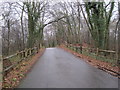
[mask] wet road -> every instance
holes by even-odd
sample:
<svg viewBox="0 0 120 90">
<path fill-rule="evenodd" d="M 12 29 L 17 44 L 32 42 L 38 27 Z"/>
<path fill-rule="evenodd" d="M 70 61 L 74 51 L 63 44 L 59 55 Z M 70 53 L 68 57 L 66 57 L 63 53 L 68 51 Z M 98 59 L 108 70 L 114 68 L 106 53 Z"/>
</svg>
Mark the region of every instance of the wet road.
<svg viewBox="0 0 120 90">
<path fill-rule="evenodd" d="M 21 82 L 18 88 L 117 88 L 118 86 L 118 80 L 117 78 L 110 75 L 105 72 L 101 71 L 102 70 L 97 69 L 83 61 L 71 54 L 61 49 L 57 48 L 47 48 L 44 54 L 43 55 L 28 74 L 26 78 Z"/>
</svg>

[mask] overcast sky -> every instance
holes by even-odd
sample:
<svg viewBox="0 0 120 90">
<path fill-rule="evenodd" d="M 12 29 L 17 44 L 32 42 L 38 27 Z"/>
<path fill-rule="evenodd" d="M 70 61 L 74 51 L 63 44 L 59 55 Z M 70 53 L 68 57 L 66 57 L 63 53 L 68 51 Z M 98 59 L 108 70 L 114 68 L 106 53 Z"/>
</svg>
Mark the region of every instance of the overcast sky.
<svg viewBox="0 0 120 90">
<path fill-rule="evenodd" d="M 54 3 L 61 2 L 69 2 L 82 1 L 103 1 L 101 2 L 105 1 L 106 2 L 113 1 L 117 2 L 120 1 L 120 0 L 47 0 Z M 40 0 L 0 0 L 0 2 L 12 2 L 25 1 L 42 1 Z"/>
</svg>

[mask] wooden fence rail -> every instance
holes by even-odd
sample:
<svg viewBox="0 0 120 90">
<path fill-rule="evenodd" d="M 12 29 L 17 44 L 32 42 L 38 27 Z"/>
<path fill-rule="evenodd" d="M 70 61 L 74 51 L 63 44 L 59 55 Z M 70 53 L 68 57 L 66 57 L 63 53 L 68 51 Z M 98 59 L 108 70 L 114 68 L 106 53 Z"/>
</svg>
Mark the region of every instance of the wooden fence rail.
<svg viewBox="0 0 120 90">
<path fill-rule="evenodd" d="M 105 53 L 109 53 L 108 56 L 110 54 L 111 56 L 111 54 L 116 56 L 111 58 L 112 59 L 108 59 L 109 61 L 112 60 L 113 61 L 112 64 L 117 65 L 119 68 L 120 66 L 120 60 L 117 59 L 117 52 L 115 51 L 109 50 L 105 50 L 97 48 L 89 48 L 81 46 L 75 46 L 71 44 L 66 44 L 67 47 L 72 49 L 76 51 L 78 51 L 82 53 L 84 52 L 79 50 L 84 50 L 88 51 L 88 54 L 94 53 L 94 54 L 97 60 L 98 58 L 98 56 L 103 57 L 107 59 L 106 55 L 105 57 L 104 54 Z M 111 72 L 112 75 L 116 75 L 116 76 L 120 77 L 120 71 L 119 70 L 117 71 L 112 70 L 102 66 L 98 66 L 98 68 L 103 70 L 106 71 Z M 103 52 L 103 55 L 100 55 L 100 52 Z M 80 49 L 81 48 L 83 49 Z M 103 58 L 102 57 L 102 59 L 103 59 Z M 107 62 L 108 62 L 108 61 L 107 60 Z M 114 73 L 116 74 L 113 74 Z"/>
<path fill-rule="evenodd" d="M 98 56 L 110 59 L 115 59 L 114 61 L 117 65 L 116 51 L 108 50 L 104 50 L 97 48 L 90 48 L 82 46 L 75 46 L 71 44 L 66 44 L 66 46 L 73 49 L 77 52 L 83 53 L 83 51 L 90 53 L 88 54 L 94 53 L 94 54 L 96 57 L 97 59 L 97 55 Z M 105 54 L 105 53 L 109 53 L 106 55 Z M 109 55 L 111 57 L 106 56 Z M 114 57 L 115 58 L 113 58 L 113 57 Z"/>
<path fill-rule="evenodd" d="M 103 52 L 112 53 L 116 53 L 116 51 L 108 50 L 104 50 L 96 48 L 90 48 L 84 47 L 82 46 L 82 49 L 90 50 L 97 51 L 98 49 L 98 52 Z M 66 45 L 67 47 L 80 48 L 81 48 L 81 46 L 76 46 L 69 44 L 71 45 Z"/>
<path fill-rule="evenodd" d="M 3 61 L 3 72 L 1 72 L 5 75 L 14 67 L 20 62 L 25 59 L 32 55 L 36 54 L 38 52 L 38 48 L 36 47 L 32 48 L 26 49 L 22 51 L 21 51 L 9 56 L 2 59 Z M 20 60 L 15 60 L 13 61 L 11 60 L 15 58 L 15 59 L 19 59 Z M 17 57 L 18 58 L 16 58 L 16 57 Z"/>
</svg>

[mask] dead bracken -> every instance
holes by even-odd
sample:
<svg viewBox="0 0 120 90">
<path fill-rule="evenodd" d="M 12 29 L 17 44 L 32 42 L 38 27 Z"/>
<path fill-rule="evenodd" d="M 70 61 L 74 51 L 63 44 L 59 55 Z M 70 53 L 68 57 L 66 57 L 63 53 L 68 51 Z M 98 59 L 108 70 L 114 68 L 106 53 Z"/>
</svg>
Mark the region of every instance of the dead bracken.
<svg viewBox="0 0 120 90">
<path fill-rule="evenodd" d="M 70 49 L 69 49 L 64 45 L 60 45 L 59 47 L 67 51 L 80 58 L 83 58 L 81 59 L 93 66 L 99 69 L 106 71 L 106 72 L 115 76 L 120 77 L 119 72 L 119 67 L 117 66 L 113 67 L 115 66 L 112 66 L 112 64 L 105 62 L 92 58 L 89 56 L 84 55 L 76 52 Z"/>
<path fill-rule="evenodd" d="M 32 66 L 36 63 L 38 59 L 43 53 L 45 49 L 43 48 L 41 49 L 40 49 L 38 53 L 34 56 L 32 56 L 26 60 L 24 60 L 15 67 L 8 73 L 6 74 L 8 75 L 4 76 L 3 85 L 2 83 L 2 88 L 14 88 L 18 86 L 20 82 L 26 75 L 30 70 Z"/>
</svg>

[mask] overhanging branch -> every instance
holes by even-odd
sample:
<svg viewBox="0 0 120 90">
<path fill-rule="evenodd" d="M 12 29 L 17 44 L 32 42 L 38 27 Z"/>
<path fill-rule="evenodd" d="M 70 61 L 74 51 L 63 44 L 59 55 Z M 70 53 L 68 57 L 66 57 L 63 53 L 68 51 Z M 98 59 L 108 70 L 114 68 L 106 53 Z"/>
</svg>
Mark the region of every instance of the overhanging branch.
<svg viewBox="0 0 120 90">
<path fill-rule="evenodd" d="M 52 23 L 57 22 L 62 19 L 66 17 L 67 16 L 63 16 L 63 17 L 57 19 L 53 21 L 51 21 L 44 25 L 43 28 L 48 25 Z"/>
</svg>

